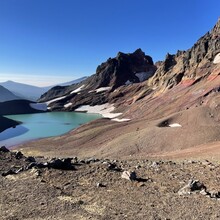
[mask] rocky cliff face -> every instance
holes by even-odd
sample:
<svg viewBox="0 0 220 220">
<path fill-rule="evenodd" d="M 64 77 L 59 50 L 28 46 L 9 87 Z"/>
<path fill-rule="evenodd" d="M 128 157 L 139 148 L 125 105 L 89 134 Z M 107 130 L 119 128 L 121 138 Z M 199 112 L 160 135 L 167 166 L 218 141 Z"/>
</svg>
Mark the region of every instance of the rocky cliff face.
<svg viewBox="0 0 220 220">
<path fill-rule="evenodd" d="M 158 63 L 158 68 L 156 72 L 150 81 L 149 85 L 157 87 L 161 87 L 161 89 L 169 89 L 176 85 L 180 82 L 184 80 L 189 79 L 195 80 L 209 75 L 214 65 L 213 62 L 215 58 L 220 52 L 220 18 L 217 23 L 211 31 L 207 33 L 202 37 L 194 44 L 192 48 L 186 51 L 179 51 L 174 55 L 167 54 L 164 62 Z"/>
<path fill-rule="evenodd" d="M 63 87 L 55 87 L 48 91 L 47 93 L 43 94 L 39 100 L 41 102 L 45 102 L 50 101 L 49 107 L 53 110 L 65 110 L 63 109 L 73 110 L 77 107 L 81 105 L 93 105 L 102 104 L 109 101 L 109 94 L 114 91 L 118 88 L 122 86 L 130 85 L 136 83 L 142 82 L 150 78 L 154 74 L 156 70 L 156 66 L 154 66 L 153 61 L 151 57 L 146 55 L 140 48 L 133 53 L 126 54 L 121 52 L 114 58 L 110 58 L 105 62 L 98 66 L 95 74 L 90 77 L 82 82 L 76 85 Z M 68 103 L 72 103 L 73 104 L 68 106 Z M 60 100 L 55 100 L 58 98 Z"/>
<path fill-rule="evenodd" d="M 150 56 L 146 56 L 144 52 L 140 48 L 133 53 L 127 54 L 120 52 L 118 53 L 117 57 L 113 58 L 109 58 L 108 60 L 97 67 L 96 73 L 89 83 L 89 86 L 95 89 L 102 87 L 109 87 L 113 90 L 123 85 L 134 83 L 142 82 L 142 81 L 146 80 L 153 75 L 156 69 Z"/>
</svg>

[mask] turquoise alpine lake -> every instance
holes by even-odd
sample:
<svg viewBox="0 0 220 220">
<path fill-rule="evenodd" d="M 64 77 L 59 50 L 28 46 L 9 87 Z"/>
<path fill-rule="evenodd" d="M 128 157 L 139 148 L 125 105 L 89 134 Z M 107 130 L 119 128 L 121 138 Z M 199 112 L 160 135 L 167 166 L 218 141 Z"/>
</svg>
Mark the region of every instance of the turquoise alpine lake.
<svg viewBox="0 0 220 220">
<path fill-rule="evenodd" d="M 47 113 L 26 114 L 18 115 L 8 115 L 4 117 L 6 117 L 23 123 L 14 128 L 10 128 L 0 133 L 0 146 L 12 147 L 22 143 L 37 139 L 61 135 L 66 133 L 73 129 L 78 127 L 81 125 L 96 119 L 101 118 L 101 115 L 97 114 L 80 113 L 72 112 L 51 112 Z"/>
</svg>

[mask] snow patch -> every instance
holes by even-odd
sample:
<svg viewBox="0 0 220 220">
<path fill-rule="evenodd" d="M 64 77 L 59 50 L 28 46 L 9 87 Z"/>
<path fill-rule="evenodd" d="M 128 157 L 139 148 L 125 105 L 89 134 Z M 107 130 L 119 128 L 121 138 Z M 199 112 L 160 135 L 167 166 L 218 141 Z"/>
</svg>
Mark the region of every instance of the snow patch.
<svg viewBox="0 0 220 220">
<path fill-rule="evenodd" d="M 47 104 L 45 103 L 30 103 L 30 105 L 29 103 L 30 107 L 36 110 L 45 111 L 47 111 Z"/>
<path fill-rule="evenodd" d="M 94 92 L 99 93 L 105 91 L 107 91 L 111 89 L 111 87 L 100 87 L 100 88 L 93 90 L 92 90 L 87 93 L 91 93 Z"/>
<path fill-rule="evenodd" d="M 220 53 L 218 53 L 215 57 L 213 63 L 216 64 L 220 63 Z"/>
<path fill-rule="evenodd" d="M 75 109 L 75 111 L 82 112 L 93 113 L 100 114 L 105 118 L 111 118 L 109 119 L 115 118 L 121 115 L 123 113 L 111 113 L 115 108 L 113 104 L 106 103 L 106 104 L 92 106 L 88 105 L 84 105 L 79 107 L 80 108 Z"/>
<path fill-rule="evenodd" d="M 170 124 L 169 127 L 183 127 L 181 125 L 177 123 L 172 123 L 174 124 Z"/>
<path fill-rule="evenodd" d="M 120 119 L 118 118 L 115 118 L 111 119 L 112 121 L 121 122 L 126 122 L 132 120 L 130 119 L 124 118 Z"/>
<path fill-rule="evenodd" d="M 70 94 L 77 93 L 81 91 L 85 86 L 84 83 L 83 85 L 76 89 L 71 92 Z"/>
<path fill-rule="evenodd" d="M 44 102 L 48 105 L 56 101 L 61 100 L 67 97 L 65 96 L 61 96 L 63 97 L 59 97 L 46 102 Z"/>
<path fill-rule="evenodd" d="M 66 108 L 70 107 L 70 106 L 74 103 L 68 103 L 63 106 Z"/>
<path fill-rule="evenodd" d="M 112 88 L 110 87 L 101 87 L 93 91 L 97 91 L 95 92 L 97 93 L 110 90 Z"/>
</svg>

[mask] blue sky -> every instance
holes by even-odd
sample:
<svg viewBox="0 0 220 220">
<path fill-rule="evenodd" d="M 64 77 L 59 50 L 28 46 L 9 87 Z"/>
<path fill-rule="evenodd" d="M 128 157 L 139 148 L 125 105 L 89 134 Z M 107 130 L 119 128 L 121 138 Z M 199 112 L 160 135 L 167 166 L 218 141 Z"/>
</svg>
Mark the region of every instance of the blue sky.
<svg viewBox="0 0 220 220">
<path fill-rule="evenodd" d="M 191 47 L 197 40 L 214 26 L 219 16 L 220 0 L 214 0 L 110 0 L 15 0 L 0 0 L 0 81 L 13 80 L 42 86 L 72 80 L 87 75 L 95 73 L 96 67 L 110 57 L 114 57 L 119 51 L 126 52 L 132 52 L 138 48 L 142 48 L 144 52 L 152 57 L 154 61 L 163 60 L 167 52 L 171 53 L 175 53 L 178 49 L 185 50 Z"/>
</svg>

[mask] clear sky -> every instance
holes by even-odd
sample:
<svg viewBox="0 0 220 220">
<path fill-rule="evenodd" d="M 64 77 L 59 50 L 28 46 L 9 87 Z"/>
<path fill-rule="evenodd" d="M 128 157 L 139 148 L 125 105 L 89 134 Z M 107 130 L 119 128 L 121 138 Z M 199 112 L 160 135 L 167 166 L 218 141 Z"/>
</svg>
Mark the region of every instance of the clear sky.
<svg viewBox="0 0 220 220">
<path fill-rule="evenodd" d="M 142 48 L 144 52 L 152 57 L 154 61 L 163 60 L 167 52 L 171 53 L 175 53 L 178 49 L 185 50 L 191 47 L 196 41 L 199 38 L 212 28 L 220 15 L 220 0 L 0 0 L 0 81 L 13 80 L 42 86 L 59 82 L 64 82 L 95 73 L 96 67 L 110 57 L 114 57 L 119 51 L 126 52 L 132 52 L 138 48 Z"/>
</svg>

